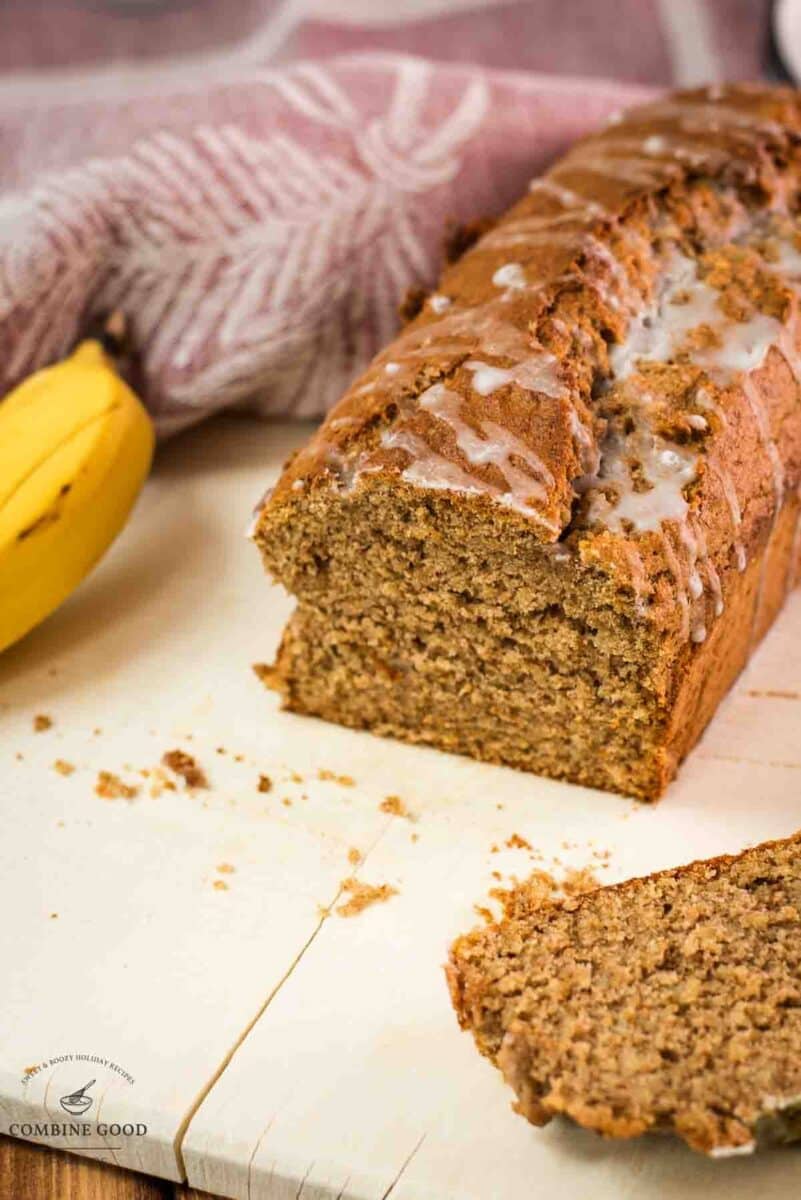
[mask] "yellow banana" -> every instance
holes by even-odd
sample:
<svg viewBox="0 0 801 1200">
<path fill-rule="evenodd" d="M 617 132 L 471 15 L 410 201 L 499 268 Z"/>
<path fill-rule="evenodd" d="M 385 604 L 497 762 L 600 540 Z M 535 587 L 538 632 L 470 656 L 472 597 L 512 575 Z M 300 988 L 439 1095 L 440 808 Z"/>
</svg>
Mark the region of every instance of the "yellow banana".
<svg viewBox="0 0 801 1200">
<path fill-rule="evenodd" d="M 66 360 L 31 376 L 0 402 L 0 652 L 37 625 L 66 598 L 100 558 L 122 528 L 148 472 L 154 448 L 153 426 L 141 403 L 116 372 L 112 362 L 98 341 L 86 341 Z"/>
</svg>

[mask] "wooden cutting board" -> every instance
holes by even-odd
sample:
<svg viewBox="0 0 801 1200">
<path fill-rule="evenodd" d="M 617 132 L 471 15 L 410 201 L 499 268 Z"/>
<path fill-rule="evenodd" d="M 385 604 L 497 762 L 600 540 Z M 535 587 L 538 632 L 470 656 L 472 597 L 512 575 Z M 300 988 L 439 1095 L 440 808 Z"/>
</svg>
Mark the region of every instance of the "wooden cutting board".
<svg viewBox="0 0 801 1200">
<path fill-rule="evenodd" d="M 490 889 L 541 866 L 555 874 L 587 866 L 609 881 L 791 833 L 801 822 L 801 594 L 794 598 L 663 801 L 655 807 L 386 741 L 283 713 L 250 668 L 273 653 L 291 602 L 264 579 L 257 554 L 245 536 L 251 507 L 308 427 L 229 419 L 210 424 L 164 448 L 129 528 L 95 574 L 45 626 L 0 659 L 0 980 L 0 1129 L 229 1196 L 280 1200 L 486 1200 L 533 1195 L 560 1197 L 785 1198 L 797 1183 L 797 1156 L 792 1150 L 720 1162 L 708 1162 L 668 1139 L 613 1145 L 562 1123 L 537 1132 L 510 1111 L 510 1092 L 455 1024 L 441 971 L 451 937 L 473 925 Z M 343 882 L 354 874 L 362 883 L 395 889 L 387 900 L 345 918 Z M 175 748 L 193 755 L 211 786 L 193 790 L 158 764 Z M 137 794 L 106 799 L 95 791 L 104 770 Z M 399 796 L 411 817 L 394 815 L 385 797 Z M 36 731 L 37 714 L 53 724 Z"/>
</svg>

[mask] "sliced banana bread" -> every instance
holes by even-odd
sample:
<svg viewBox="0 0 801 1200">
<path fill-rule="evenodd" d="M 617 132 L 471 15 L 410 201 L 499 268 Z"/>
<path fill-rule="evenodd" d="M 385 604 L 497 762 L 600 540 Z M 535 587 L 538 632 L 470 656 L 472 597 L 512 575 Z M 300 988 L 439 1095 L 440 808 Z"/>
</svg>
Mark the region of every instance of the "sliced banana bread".
<svg viewBox="0 0 801 1200">
<path fill-rule="evenodd" d="M 509 896 L 505 919 L 460 938 L 452 947 L 447 975 L 460 1026 L 472 1031 L 479 1050 L 496 1064 L 517 1095 L 516 1110 L 538 1126 L 560 1113 L 608 1137 L 630 1137 L 651 1131 L 675 1133 L 695 1149 L 716 1156 L 752 1151 L 759 1141 L 801 1137 L 801 833 L 786 840 L 767 843 L 736 856 L 698 862 L 542 907 L 533 907 L 524 885 Z"/>
</svg>

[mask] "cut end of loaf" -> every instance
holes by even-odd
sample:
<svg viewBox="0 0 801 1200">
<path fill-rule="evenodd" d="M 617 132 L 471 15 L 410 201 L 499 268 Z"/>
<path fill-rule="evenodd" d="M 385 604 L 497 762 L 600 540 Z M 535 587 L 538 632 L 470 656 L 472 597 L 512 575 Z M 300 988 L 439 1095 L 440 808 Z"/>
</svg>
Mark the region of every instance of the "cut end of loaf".
<svg viewBox="0 0 801 1200">
<path fill-rule="evenodd" d="M 628 1138 L 649 1132 L 674 1133 L 694 1149 L 716 1157 L 750 1152 L 764 1142 L 795 1140 L 801 1129 L 801 834 L 733 856 L 715 859 L 609 887 L 533 912 L 511 900 L 506 919 L 460 938 L 451 949 L 447 980 L 460 1025 L 472 1032 L 479 1050 L 494 1062 L 516 1094 L 516 1110 L 538 1126 L 561 1114 L 609 1138 Z"/>
<path fill-rule="evenodd" d="M 445 495 L 426 495 L 374 477 L 362 491 L 337 505 L 326 495 L 316 518 L 314 499 L 281 513 L 275 508 L 257 536 L 272 570 L 287 582 L 299 602 L 284 635 L 274 673 L 287 708 L 373 732 L 539 773 L 650 798 L 660 794 L 673 765 L 661 750 L 670 673 L 656 629 L 641 620 L 627 562 L 616 562 L 612 545 L 607 571 L 600 566 L 597 544 L 584 562 L 581 543 L 549 549 L 531 542 L 524 525 L 505 520 L 488 506 L 477 521 L 475 508 Z M 656 587 L 652 605 L 670 615 L 668 588 Z"/>
</svg>

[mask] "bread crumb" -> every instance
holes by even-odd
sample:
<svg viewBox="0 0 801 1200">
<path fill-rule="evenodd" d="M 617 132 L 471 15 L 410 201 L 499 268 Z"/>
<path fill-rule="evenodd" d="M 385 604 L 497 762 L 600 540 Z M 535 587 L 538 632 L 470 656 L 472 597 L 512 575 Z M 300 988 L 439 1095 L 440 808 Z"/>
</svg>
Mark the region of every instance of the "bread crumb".
<svg viewBox="0 0 801 1200">
<path fill-rule="evenodd" d="M 284 797 L 281 802 L 283 806 L 288 807 L 292 807 L 292 800 L 286 797 Z"/>
<path fill-rule="evenodd" d="M 492 924 L 494 920 L 493 913 L 487 907 L 480 905 L 474 905 L 474 911 L 488 924 Z"/>
<path fill-rule="evenodd" d="M 549 873 L 538 870 L 521 883 L 516 882 L 512 889 L 492 889 L 490 895 L 501 903 L 505 916 L 511 918 L 521 916 L 537 910 L 553 899 L 558 889 L 557 881 Z"/>
<path fill-rule="evenodd" d="M 261 773 L 259 776 L 257 788 L 258 792 L 263 793 L 268 793 L 272 790 L 273 786 L 272 780 L 268 775 Z"/>
<path fill-rule="evenodd" d="M 531 851 L 533 849 L 531 845 L 527 840 L 517 833 L 513 833 L 505 842 L 506 847 L 512 849 L 517 848 Z"/>
<path fill-rule="evenodd" d="M 215 890 L 221 891 L 225 890 L 229 890 L 228 884 L 225 881 L 217 879 L 218 880 L 214 880 L 212 885 Z"/>
<path fill-rule="evenodd" d="M 177 789 L 175 783 L 169 778 L 161 767 L 156 767 L 150 772 L 151 784 L 149 793 L 152 798 L 159 798 L 164 791 L 170 791 L 175 792 Z"/>
<path fill-rule="evenodd" d="M 301 783 L 304 781 L 304 777 L 293 769 L 290 773 L 290 781 L 294 783 Z"/>
<path fill-rule="evenodd" d="M 387 902 L 392 896 L 397 894 L 397 889 L 387 884 L 373 885 L 361 882 L 354 877 L 349 877 L 343 881 L 341 885 L 342 891 L 348 893 L 350 898 L 336 908 L 337 915 L 344 917 L 350 917 L 358 915 L 367 908 L 375 904 Z"/>
<path fill-rule="evenodd" d="M 130 800 L 135 798 L 139 792 L 138 786 L 125 784 L 116 774 L 101 769 L 98 774 L 97 781 L 94 789 L 96 794 L 104 799 L 125 799 Z"/>
<path fill-rule="evenodd" d="M 57 912 L 52 912 L 50 915 L 50 919 L 58 919 L 59 915 Z"/>
<path fill-rule="evenodd" d="M 347 858 L 349 863 L 356 865 L 360 864 L 362 860 L 361 852 L 357 848 L 353 847 L 348 850 Z"/>
<path fill-rule="evenodd" d="M 414 816 L 400 797 L 396 795 L 388 795 L 379 805 L 379 810 L 388 814 L 410 820 L 414 820 Z"/>
<path fill-rule="evenodd" d="M 63 776 L 68 776 L 75 772 L 75 766 L 68 761 L 61 759 L 56 759 L 52 765 L 54 770 Z"/>
<path fill-rule="evenodd" d="M 269 689 L 274 690 L 280 690 L 280 684 L 279 677 L 274 664 L 262 662 L 256 662 L 251 664 L 253 672 L 263 685 Z"/>
<path fill-rule="evenodd" d="M 191 755 L 179 749 L 174 749 L 164 753 L 161 761 L 165 766 L 183 779 L 186 787 L 190 789 L 207 789 L 209 785 L 205 772 L 198 765 Z"/>
<path fill-rule="evenodd" d="M 43 714 L 36 714 L 33 719 L 33 728 L 35 732 L 43 732 L 52 728 L 54 722 L 51 716 L 41 713 Z"/>
<path fill-rule="evenodd" d="M 600 882 L 591 867 L 586 867 L 579 869 L 568 869 L 561 884 L 562 891 L 568 896 L 576 896 L 596 889 L 601 886 Z"/>
<path fill-rule="evenodd" d="M 216 868 L 217 872 L 223 874 L 230 874 L 235 873 L 236 868 L 231 864 L 227 862 L 224 862 L 219 864 Z"/>
<path fill-rule="evenodd" d="M 320 769 L 317 773 L 317 778 L 322 781 L 333 781 L 341 786 L 350 787 L 355 786 L 355 781 L 351 776 L 344 774 L 339 774 L 327 769 Z"/>
</svg>

